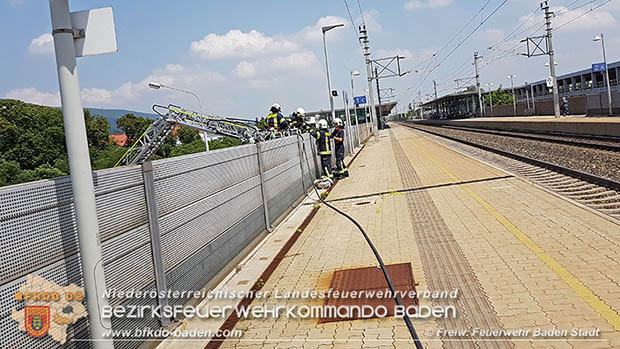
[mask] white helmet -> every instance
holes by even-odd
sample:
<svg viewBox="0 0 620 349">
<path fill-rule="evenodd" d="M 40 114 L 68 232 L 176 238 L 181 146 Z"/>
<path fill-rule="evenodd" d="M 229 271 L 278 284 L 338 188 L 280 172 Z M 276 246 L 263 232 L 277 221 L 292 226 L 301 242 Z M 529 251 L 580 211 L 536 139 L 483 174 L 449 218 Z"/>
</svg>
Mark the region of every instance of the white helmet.
<svg viewBox="0 0 620 349">
<path fill-rule="evenodd" d="M 333 124 L 341 127 L 343 125 L 343 121 L 339 118 L 336 118 L 333 120 Z"/>
<path fill-rule="evenodd" d="M 326 120 L 322 119 L 318 122 L 319 129 L 326 129 L 328 128 L 328 124 Z"/>
<path fill-rule="evenodd" d="M 278 112 L 281 111 L 281 107 L 278 103 L 274 103 L 271 107 L 270 109 L 272 110 L 274 109 L 278 111 Z"/>
<path fill-rule="evenodd" d="M 313 115 L 312 117 L 310 117 L 307 123 L 310 124 L 316 124 L 316 119 Z"/>
<path fill-rule="evenodd" d="M 303 117 L 304 115 L 305 117 L 305 111 L 302 107 L 298 107 L 296 110 L 296 111 L 298 115 Z"/>
</svg>

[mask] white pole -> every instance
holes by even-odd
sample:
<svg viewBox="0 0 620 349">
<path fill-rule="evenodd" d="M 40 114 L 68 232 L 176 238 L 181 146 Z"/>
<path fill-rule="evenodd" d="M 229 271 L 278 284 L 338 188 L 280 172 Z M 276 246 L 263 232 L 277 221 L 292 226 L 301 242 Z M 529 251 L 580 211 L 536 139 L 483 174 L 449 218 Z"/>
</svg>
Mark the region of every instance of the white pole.
<svg viewBox="0 0 620 349">
<path fill-rule="evenodd" d="M 549 61 L 551 78 L 552 78 L 553 88 L 552 86 L 554 105 L 554 116 L 557 118 L 561 117 L 560 113 L 559 102 L 559 92 L 557 84 L 555 65 L 554 53 L 552 41 L 552 33 L 551 20 L 554 14 L 549 11 L 549 6 L 545 0 L 543 9 L 545 10 L 546 28 L 547 35 L 546 36 L 548 48 Z"/>
<path fill-rule="evenodd" d="M 104 331 L 112 328 L 110 319 L 101 317 L 101 308 L 108 306 L 108 302 L 104 295 L 106 287 L 102 261 L 101 242 L 99 232 L 94 189 L 85 124 L 81 100 L 71 21 L 68 0 L 49 0 L 60 92 L 64 121 L 65 134 L 71 178 L 82 269 L 84 281 L 89 321 L 89 329 L 93 348 L 113 348 L 112 342 L 104 337 Z"/>
<path fill-rule="evenodd" d="M 513 101 L 514 116 L 516 117 L 517 115 L 516 102 L 516 98 L 514 88 L 514 77 L 516 77 L 516 75 L 512 75 L 510 76 L 511 82 L 511 86 Z"/>
<path fill-rule="evenodd" d="M 604 62 L 605 66 L 605 73 L 607 86 L 608 98 L 609 116 L 613 116 L 612 101 L 612 96 L 611 92 L 609 76 L 609 72 L 607 67 L 606 50 L 605 51 L 604 37 L 603 33 L 600 34 L 601 38 L 601 41 L 602 45 Z"/>
<path fill-rule="evenodd" d="M 347 124 L 345 129 L 346 131 L 346 137 L 348 138 L 348 142 L 351 156 L 353 154 L 354 150 L 352 138 L 351 125 L 351 120 L 348 99 L 346 95 L 346 91 L 342 90 L 343 95 L 345 111 L 346 121 Z"/>
<path fill-rule="evenodd" d="M 335 118 L 335 115 L 334 102 L 331 90 L 330 71 L 329 73 L 328 55 L 326 45 L 326 34 L 325 36 L 326 31 L 322 31 L 323 37 L 323 42 L 325 59 L 326 69 L 328 88 L 328 92 L 330 104 L 332 118 L 332 122 Z"/>
<path fill-rule="evenodd" d="M 355 98 L 354 85 L 353 76 L 353 72 L 352 70 L 350 74 L 351 78 L 352 98 L 354 102 L 355 108 L 355 119 L 357 132 L 358 146 L 359 147 L 361 147 L 361 143 L 359 125 L 357 113 L 358 111 L 358 107 L 356 103 L 355 105 Z"/>
</svg>

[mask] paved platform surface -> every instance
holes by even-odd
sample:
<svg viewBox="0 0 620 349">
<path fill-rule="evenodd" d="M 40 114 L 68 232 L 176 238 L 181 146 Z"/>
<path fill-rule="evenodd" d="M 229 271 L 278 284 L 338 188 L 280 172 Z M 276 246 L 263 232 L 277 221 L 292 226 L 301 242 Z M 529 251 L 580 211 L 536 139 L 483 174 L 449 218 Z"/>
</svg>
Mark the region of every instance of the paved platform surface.
<svg viewBox="0 0 620 349">
<path fill-rule="evenodd" d="M 456 319 L 413 319 L 425 348 L 620 348 L 620 224 L 556 196 L 528 182 L 442 146 L 418 131 L 394 125 L 369 142 L 350 168 L 351 177 L 339 183 L 328 197 L 337 207 L 351 215 L 363 225 L 387 264 L 411 263 L 418 290 L 459 290 L 459 298 L 455 300 L 420 299 L 420 305 L 450 304 L 457 308 Z M 373 255 L 357 229 L 344 218 L 323 206 L 264 285 L 265 291 L 328 290 L 334 270 L 377 265 Z M 222 343 L 221 348 L 412 348 L 412 343 L 403 321 L 395 318 L 370 319 L 319 324 L 317 319 L 241 319 L 234 328 L 244 331 L 241 338 L 230 338 Z M 288 304 L 323 305 L 322 299 L 283 300 L 272 298 L 254 300 L 251 306 Z M 471 333 L 472 327 L 487 330 L 521 330 L 524 334 L 511 337 L 486 337 Z M 166 347 L 204 347 L 205 343 L 174 341 L 167 343 Z M 573 329 L 599 330 L 596 336 L 572 336 Z M 536 330 L 555 330 L 551 336 L 534 336 Z M 445 329 L 465 331 L 456 335 L 440 334 Z M 202 328 L 201 322 L 193 322 L 191 327 Z"/>
</svg>

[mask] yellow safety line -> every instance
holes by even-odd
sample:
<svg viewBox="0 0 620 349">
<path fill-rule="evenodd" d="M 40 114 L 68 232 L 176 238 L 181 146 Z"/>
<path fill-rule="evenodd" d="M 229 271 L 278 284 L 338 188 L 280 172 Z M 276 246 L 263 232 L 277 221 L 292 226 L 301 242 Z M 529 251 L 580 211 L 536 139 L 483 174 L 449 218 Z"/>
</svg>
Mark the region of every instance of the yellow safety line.
<svg viewBox="0 0 620 349">
<path fill-rule="evenodd" d="M 606 320 L 616 331 L 620 331 L 620 315 L 615 311 L 595 294 L 580 280 L 562 265 L 547 253 L 531 239 L 527 235 L 521 231 L 490 204 L 470 188 L 469 185 L 463 184 L 460 186 L 476 201 L 523 244 L 554 272 L 581 298 Z M 421 153 L 438 167 L 451 178 L 456 181 L 461 180 L 433 158 L 421 147 L 416 142 L 415 146 L 418 150 Z"/>
<path fill-rule="evenodd" d="M 115 169 L 125 157 L 139 142 L 144 136 L 150 128 L 153 125 L 149 125 L 149 126 L 143 133 L 133 144 L 122 156 L 116 163 L 114 166 Z"/>
</svg>

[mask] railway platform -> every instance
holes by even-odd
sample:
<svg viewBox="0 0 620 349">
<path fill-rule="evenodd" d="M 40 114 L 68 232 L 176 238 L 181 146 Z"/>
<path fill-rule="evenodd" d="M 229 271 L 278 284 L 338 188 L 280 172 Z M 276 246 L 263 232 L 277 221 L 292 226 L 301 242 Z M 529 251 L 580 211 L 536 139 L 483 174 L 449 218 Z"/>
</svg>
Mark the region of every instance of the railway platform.
<svg viewBox="0 0 620 349">
<path fill-rule="evenodd" d="M 454 317 L 412 318 L 424 348 L 620 348 L 620 222 L 548 191 L 528 181 L 449 148 L 423 132 L 394 124 L 369 141 L 350 166 L 351 177 L 336 184 L 326 200 L 359 221 L 387 265 L 408 264 L 420 307 L 452 306 L 456 311 Z M 244 261 L 241 271 L 223 282 L 219 288 L 237 288 L 251 285 L 271 295 L 244 301 L 251 306 L 305 305 L 317 307 L 326 303 L 324 298 L 274 296 L 296 291 L 326 291 L 338 284 L 333 276 L 345 270 L 376 267 L 377 263 L 369 247 L 356 227 L 344 217 L 310 197 Z M 181 326 L 186 329 L 217 329 L 240 330 L 241 336 L 200 341 L 171 338 L 160 344 L 160 348 L 411 348 L 413 343 L 404 321 L 392 316 L 353 320 L 324 321 L 315 317 L 301 318 L 274 317 L 262 318 L 229 318 L 224 321 L 199 319 L 185 320 Z M 457 297 L 424 297 L 423 290 L 449 294 L 457 290 Z M 349 285 L 366 282 L 361 278 L 349 281 Z M 233 308 L 244 302 L 228 300 Z M 210 300 L 201 305 L 208 308 Z"/>
<path fill-rule="evenodd" d="M 458 126 L 519 131 L 546 132 L 580 135 L 614 137 L 620 137 L 620 117 L 587 117 L 583 115 L 558 118 L 550 116 L 516 117 L 501 117 L 473 118 L 453 120 L 415 120 L 414 122 L 425 124 Z"/>
</svg>

